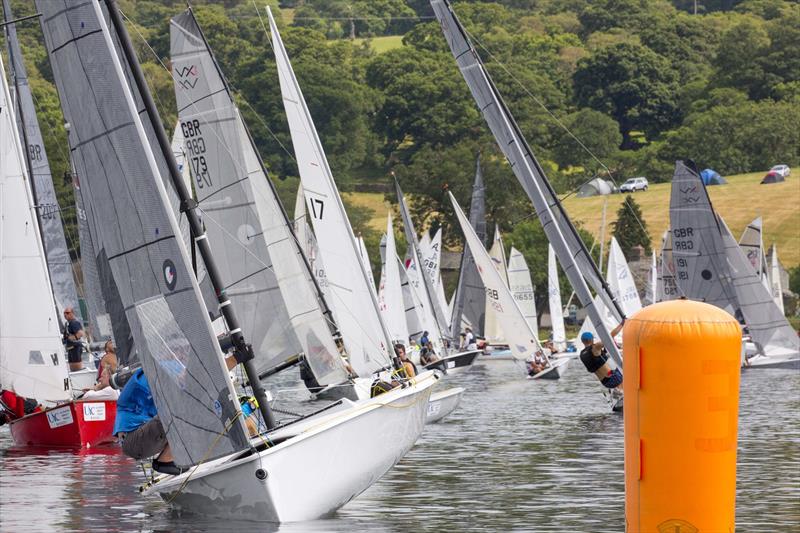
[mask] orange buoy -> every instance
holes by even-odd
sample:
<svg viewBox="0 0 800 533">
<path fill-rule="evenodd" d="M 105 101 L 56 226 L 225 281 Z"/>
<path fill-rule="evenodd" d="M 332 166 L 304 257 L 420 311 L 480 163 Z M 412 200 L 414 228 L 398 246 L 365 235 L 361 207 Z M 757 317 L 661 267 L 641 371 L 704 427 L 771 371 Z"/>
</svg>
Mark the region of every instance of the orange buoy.
<svg viewBox="0 0 800 533">
<path fill-rule="evenodd" d="M 624 393 L 626 528 L 628 533 L 658 533 L 733 532 L 735 527 L 736 452 L 740 367 L 741 330 L 736 320 L 727 312 L 708 304 L 686 300 L 675 300 L 646 307 L 626 321 L 623 332 L 624 344 L 623 355 L 625 368 Z"/>
</svg>

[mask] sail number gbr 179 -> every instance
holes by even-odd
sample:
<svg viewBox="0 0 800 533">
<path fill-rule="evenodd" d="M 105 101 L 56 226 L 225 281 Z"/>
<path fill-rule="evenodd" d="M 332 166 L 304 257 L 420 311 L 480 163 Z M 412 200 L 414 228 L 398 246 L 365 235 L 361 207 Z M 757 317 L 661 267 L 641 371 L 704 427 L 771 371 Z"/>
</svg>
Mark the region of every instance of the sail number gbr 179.
<svg viewBox="0 0 800 533">
<path fill-rule="evenodd" d="M 194 178 L 198 188 L 202 189 L 206 186 L 212 186 L 212 182 L 205 156 L 206 146 L 201 130 L 199 120 L 193 119 L 185 122 L 181 121 L 181 128 L 185 142 L 186 156 L 190 169 L 191 174 Z"/>
</svg>

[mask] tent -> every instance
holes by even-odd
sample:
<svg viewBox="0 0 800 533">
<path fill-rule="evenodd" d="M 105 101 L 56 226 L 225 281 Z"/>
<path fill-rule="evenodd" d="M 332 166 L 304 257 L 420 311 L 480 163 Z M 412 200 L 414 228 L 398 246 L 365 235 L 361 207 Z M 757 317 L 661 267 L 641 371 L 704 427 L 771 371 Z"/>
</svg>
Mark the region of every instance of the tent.
<svg viewBox="0 0 800 533">
<path fill-rule="evenodd" d="M 708 168 L 703 170 L 700 174 L 703 182 L 706 186 L 727 184 L 727 181 L 718 173 L 712 169 Z"/>
<path fill-rule="evenodd" d="M 590 181 L 583 184 L 580 188 L 577 194 L 577 197 L 581 198 L 599 195 L 608 195 L 615 191 L 613 185 L 609 182 L 600 178 L 595 178 Z"/>
<path fill-rule="evenodd" d="M 772 184 L 785 181 L 785 177 L 777 172 L 771 171 L 766 174 L 766 176 L 759 182 L 762 184 Z"/>
</svg>

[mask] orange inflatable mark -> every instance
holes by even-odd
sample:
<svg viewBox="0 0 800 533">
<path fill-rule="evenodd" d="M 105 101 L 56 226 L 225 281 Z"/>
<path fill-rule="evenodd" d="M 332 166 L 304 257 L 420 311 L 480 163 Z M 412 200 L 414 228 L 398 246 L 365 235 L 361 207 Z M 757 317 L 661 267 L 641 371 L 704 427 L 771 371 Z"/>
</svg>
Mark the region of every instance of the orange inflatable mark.
<svg viewBox="0 0 800 533">
<path fill-rule="evenodd" d="M 625 435 L 626 528 L 631 533 L 686 533 L 694 531 L 733 531 L 735 522 L 736 452 L 741 331 L 735 319 L 724 311 L 707 304 L 682 299 L 648 306 L 627 320 L 623 331 L 625 374 L 634 378 L 623 382 L 625 397 L 624 423 Z"/>
</svg>

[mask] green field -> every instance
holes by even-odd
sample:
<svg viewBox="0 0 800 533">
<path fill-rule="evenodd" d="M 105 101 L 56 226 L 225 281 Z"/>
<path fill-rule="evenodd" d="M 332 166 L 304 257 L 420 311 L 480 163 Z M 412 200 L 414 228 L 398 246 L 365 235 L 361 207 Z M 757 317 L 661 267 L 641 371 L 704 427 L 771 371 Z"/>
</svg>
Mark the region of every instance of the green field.
<svg viewBox="0 0 800 533">
<path fill-rule="evenodd" d="M 357 45 L 364 42 L 368 43 L 373 51 L 380 54 L 402 46 L 402 40 L 403 36 L 382 36 L 384 37 L 364 38 L 358 38 L 353 41 Z"/>
<path fill-rule="evenodd" d="M 748 223 L 758 216 L 763 217 L 764 241 L 766 246 L 777 244 L 779 258 L 786 268 L 800 264 L 800 172 L 795 171 L 784 183 L 765 185 L 759 183 L 765 172 L 759 172 L 726 177 L 727 185 L 708 187 L 713 207 L 721 214 L 737 240 Z M 652 184 L 647 192 L 636 192 L 633 197 L 641 207 L 643 216 L 654 245 L 659 247 L 662 233 L 667 229 L 669 221 L 670 183 Z M 571 197 L 564 202 L 568 213 L 574 221 L 580 221 L 583 227 L 597 237 L 600 232 L 603 201 L 608 200 L 607 215 L 608 226 L 606 236 L 610 240 L 611 224 L 616 218 L 616 213 L 625 196 L 620 194 L 606 197 L 583 198 Z"/>
<path fill-rule="evenodd" d="M 748 223 L 758 216 L 763 216 L 765 245 L 776 243 L 780 260 L 787 269 L 800 263 L 800 172 L 796 172 L 783 183 L 767 185 L 759 183 L 765 172 L 752 173 L 726 177 L 728 185 L 708 187 L 713 205 L 722 216 L 737 239 Z M 608 200 L 606 237 L 610 239 L 611 227 L 624 195 L 612 195 L 607 197 L 579 198 L 572 196 L 565 201 L 566 208 L 571 218 L 595 236 L 599 236 L 603 202 Z M 668 225 L 669 219 L 670 183 L 651 184 L 648 191 L 635 193 L 634 197 L 642 209 L 643 217 L 655 246 L 659 246 L 661 237 Z M 354 204 L 370 208 L 375 213 L 369 225 L 382 233 L 385 229 L 386 213 L 390 208 L 382 193 L 348 193 L 348 197 Z"/>
</svg>

